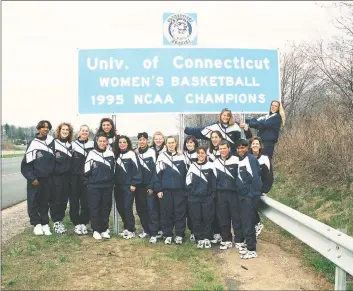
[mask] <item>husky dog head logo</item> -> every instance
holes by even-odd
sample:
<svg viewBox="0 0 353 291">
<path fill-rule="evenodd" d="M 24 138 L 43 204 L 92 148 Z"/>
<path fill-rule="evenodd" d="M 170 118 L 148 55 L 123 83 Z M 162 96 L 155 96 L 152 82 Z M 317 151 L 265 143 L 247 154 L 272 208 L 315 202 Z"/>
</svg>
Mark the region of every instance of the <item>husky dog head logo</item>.
<svg viewBox="0 0 353 291">
<path fill-rule="evenodd" d="M 170 25 L 170 32 L 171 36 L 177 40 L 186 40 L 190 35 L 190 30 L 187 21 L 183 19 L 177 19 L 173 21 L 172 21 Z"/>
<path fill-rule="evenodd" d="M 187 14 L 171 14 L 164 23 L 164 35 L 166 40 L 171 44 L 178 45 L 182 45 L 191 44 L 195 38 L 197 33 L 196 25 L 196 21 Z"/>
</svg>

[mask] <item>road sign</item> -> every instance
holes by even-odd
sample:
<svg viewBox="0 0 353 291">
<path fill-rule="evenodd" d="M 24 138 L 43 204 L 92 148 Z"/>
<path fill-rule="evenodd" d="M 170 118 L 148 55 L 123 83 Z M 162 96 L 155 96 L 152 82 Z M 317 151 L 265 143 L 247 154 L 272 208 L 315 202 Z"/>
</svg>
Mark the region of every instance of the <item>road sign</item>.
<svg viewBox="0 0 353 291">
<path fill-rule="evenodd" d="M 202 48 L 145 48 L 141 49 L 82 49 L 78 51 L 78 67 L 79 81 L 78 114 L 149 113 L 216 113 L 227 107 L 234 112 L 253 113 L 264 113 L 269 111 L 271 100 L 280 98 L 278 51 L 265 49 Z"/>
</svg>

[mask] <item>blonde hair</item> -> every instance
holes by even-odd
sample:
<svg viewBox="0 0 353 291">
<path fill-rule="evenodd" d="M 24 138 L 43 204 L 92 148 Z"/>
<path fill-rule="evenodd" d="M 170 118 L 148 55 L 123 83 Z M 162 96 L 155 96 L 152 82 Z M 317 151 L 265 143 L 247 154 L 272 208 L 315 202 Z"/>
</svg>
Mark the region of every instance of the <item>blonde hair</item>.
<svg viewBox="0 0 353 291">
<path fill-rule="evenodd" d="M 285 118 L 286 120 L 285 113 L 285 112 L 281 102 L 278 100 L 272 100 L 271 102 L 271 106 L 273 102 L 276 102 L 278 104 L 279 108 L 278 113 L 280 114 L 282 122 L 282 127 L 284 127 L 285 123 Z"/>
<path fill-rule="evenodd" d="M 80 132 L 84 126 L 85 127 L 86 127 L 88 131 L 88 137 L 90 134 L 90 129 L 88 125 L 84 124 L 80 126 L 78 133 L 78 137 L 80 137 Z"/>
<path fill-rule="evenodd" d="M 72 142 L 73 134 L 73 128 L 71 124 L 66 122 L 61 122 L 63 123 L 60 123 L 56 129 L 55 134 L 55 138 L 60 138 L 60 132 L 62 128 L 64 125 L 68 126 L 69 130 L 69 133 L 67 139 L 68 142 Z"/>
<path fill-rule="evenodd" d="M 227 108 L 223 109 L 219 115 L 219 118 L 218 122 L 221 123 L 222 123 L 221 116 L 224 112 L 228 112 L 230 117 L 228 124 L 230 126 L 234 125 L 235 123 L 234 117 L 231 110 Z"/>
<path fill-rule="evenodd" d="M 154 141 L 156 135 L 161 135 L 163 139 L 163 143 L 162 146 L 164 145 L 166 140 L 165 141 L 165 137 L 164 135 L 161 131 L 157 131 L 153 134 L 152 141 L 152 147 L 155 147 L 156 145 Z"/>
<path fill-rule="evenodd" d="M 85 124 L 84 124 L 80 126 L 79 130 L 80 130 L 84 127 L 88 127 L 87 128 L 89 131 L 89 126 Z"/>
</svg>

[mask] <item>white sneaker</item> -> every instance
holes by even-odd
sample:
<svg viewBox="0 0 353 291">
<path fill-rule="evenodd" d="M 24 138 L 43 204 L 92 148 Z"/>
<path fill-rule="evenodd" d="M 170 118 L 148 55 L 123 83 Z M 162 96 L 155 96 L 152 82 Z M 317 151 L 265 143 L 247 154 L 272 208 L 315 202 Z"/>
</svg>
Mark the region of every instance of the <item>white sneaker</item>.
<svg viewBox="0 0 353 291">
<path fill-rule="evenodd" d="M 40 224 L 38 224 L 34 227 L 33 232 L 35 235 L 42 235 L 44 234 L 42 229 L 42 225 Z"/>
<path fill-rule="evenodd" d="M 204 248 L 204 240 L 199 240 L 197 244 L 197 248 L 201 248 L 200 249 Z"/>
<path fill-rule="evenodd" d="M 264 227 L 264 226 L 260 221 L 259 223 L 255 225 L 255 227 L 256 237 L 257 237 L 259 236 L 261 232 Z"/>
<path fill-rule="evenodd" d="M 209 241 L 214 244 L 219 243 L 221 243 L 222 242 L 222 238 L 220 234 L 214 234 L 213 239 L 214 240 Z"/>
<path fill-rule="evenodd" d="M 248 249 L 247 251 L 247 247 L 245 243 L 235 243 L 235 247 L 239 250 L 239 254 L 243 255 L 247 253 Z"/>
<path fill-rule="evenodd" d="M 87 226 L 85 224 L 81 224 L 81 231 L 83 235 L 87 234 L 88 232 Z"/>
<path fill-rule="evenodd" d="M 142 239 L 147 237 L 148 234 L 144 232 L 143 232 L 138 235 L 140 239 L 141 238 Z"/>
<path fill-rule="evenodd" d="M 50 228 L 48 224 L 44 225 L 42 225 L 42 230 L 44 234 L 45 235 L 47 236 L 52 235 L 51 230 L 50 232 Z"/>
<path fill-rule="evenodd" d="M 157 237 L 156 236 L 152 236 L 149 241 L 149 243 L 153 243 L 153 244 L 157 243 Z"/>
<path fill-rule="evenodd" d="M 157 236 L 156 235 L 157 239 L 162 239 L 163 237 L 163 231 L 158 231 Z"/>
<path fill-rule="evenodd" d="M 103 232 L 100 234 L 102 238 L 109 239 L 110 239 L 110 233 L 109 235 L 110 231 L 109 230 L 105 230 L 107 231 Z"/>
<path fill-rule="evenodd" d="M 247 252 L 239 257 L 242 259 L 247 259 L 256 258 L 257 256 L 257 255 L 256 251 L 247 251 Z"/>
<path fill-rule="evenodd" d="M 204 246 L 207 250 L 208 249 L 212 247 L 211 244 L 210 240 L 206 239 L 204 239 Z"/>
<path fill-rule="evenodd" d="M 65 226 L 61 221 L 59 222 L 61 230 L 63 233 L 67 231 Z"/>
<path fill-rule="evenodd" d="M 58 234 L 62 234 L 66 232 L 65 226 L 63 225 L 61 221 L 57 221 L 59 222 L 55 222 L 54 225 L 54 232 Z"/>
<path fill-rule="evenodd" d="M 122 233 L 119 233 L 120 236 L 124 236 L 123 237 L 128 235 L 129 231 L 126 229 L 124 229 Z"/>
<path fill-rule="evenodd" d="M 172 240 L 172 237 L 168 237 L 166 238 L 164 243 L 167 244 L 171 244 Z"/>
<path fill-rule="evenodd" d="M 128 231 L 127 235 L 123 236 L 124 239 L 130 239 L 135 237 L 135 232 L 132 232 Z"/>
<path fill-rule="evenodd" d="M 176 244 L 182 244 L 183 240 L 183 238 L 179 236 L 176 236 L 174 240 Z"/>
<path fill-rule="evenodd" d="M 231 241 L 227 241 L 225 242 L 221 242 L 220 244 L 220 248 L 221 250 L 225 250 L 232 247 L 232 243 Z"/>
<path fill-rule="evenodd" d="M 190 240 L 191 242 L 195 242 L 195 238 L 194 234 L 191 234 L 190 236 Z"/>
<path fill-rule="evenodd" d="M 101 240 L 102 238 L 101 234 L 99 232 L 95 231 L 94 230 L 93 237 L 93 238 L 97 240 Z"/>
<path fill-rule="evenodd" d="M 80 225 L 76 225 L 74 229 L 74 232 L 78 235 L 82 235 L 83 234 L 82 231 L 82 225 L 78 224 Z"/>
</svg>

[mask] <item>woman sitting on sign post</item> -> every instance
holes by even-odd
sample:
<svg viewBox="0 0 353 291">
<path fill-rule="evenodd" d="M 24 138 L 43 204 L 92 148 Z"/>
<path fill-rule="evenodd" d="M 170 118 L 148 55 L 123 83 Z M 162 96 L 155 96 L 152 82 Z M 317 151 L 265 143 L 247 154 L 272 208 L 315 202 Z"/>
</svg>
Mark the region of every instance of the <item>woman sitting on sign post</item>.
<svg viewBox="0 0 353 291">
<path fill-rule="evenodd" d="M 219 119 L 216 123 L 203 127 L 185 127 L 184 133 L 188 135 L 193 135 L 197 139 L 210 140 L 212 132 L 216 130 L 221 131 L 222 137 L 228 141 L 232 152 L 236 154 L 236 143 L 241 137 L 242 129 L 239 124 L 235 121 L 233 116 L 231 110 L 227 108 L 224 108 L 219 115 Z M 248 138 L 249 131 L 244 131 L 246 137 Z"/>
<path fill-rule="evenodd" d="M 263 140 L 264 146 L 263 155 L 265 155 L 272 159 L 275 144 L 277 143 L 281 127 L 283 127 L 285 123 L 285 114 L 282 104 L 277 100 L 273 100 L 271 103 L 269 114 L 268 114 L 257 119 L 255 118 L 247 119 L 245 124 L 241 122 L 240 127 L 245 129 L 247 125 L 250 127 L 258 130 L 257 136 Z"/>
</svg>

